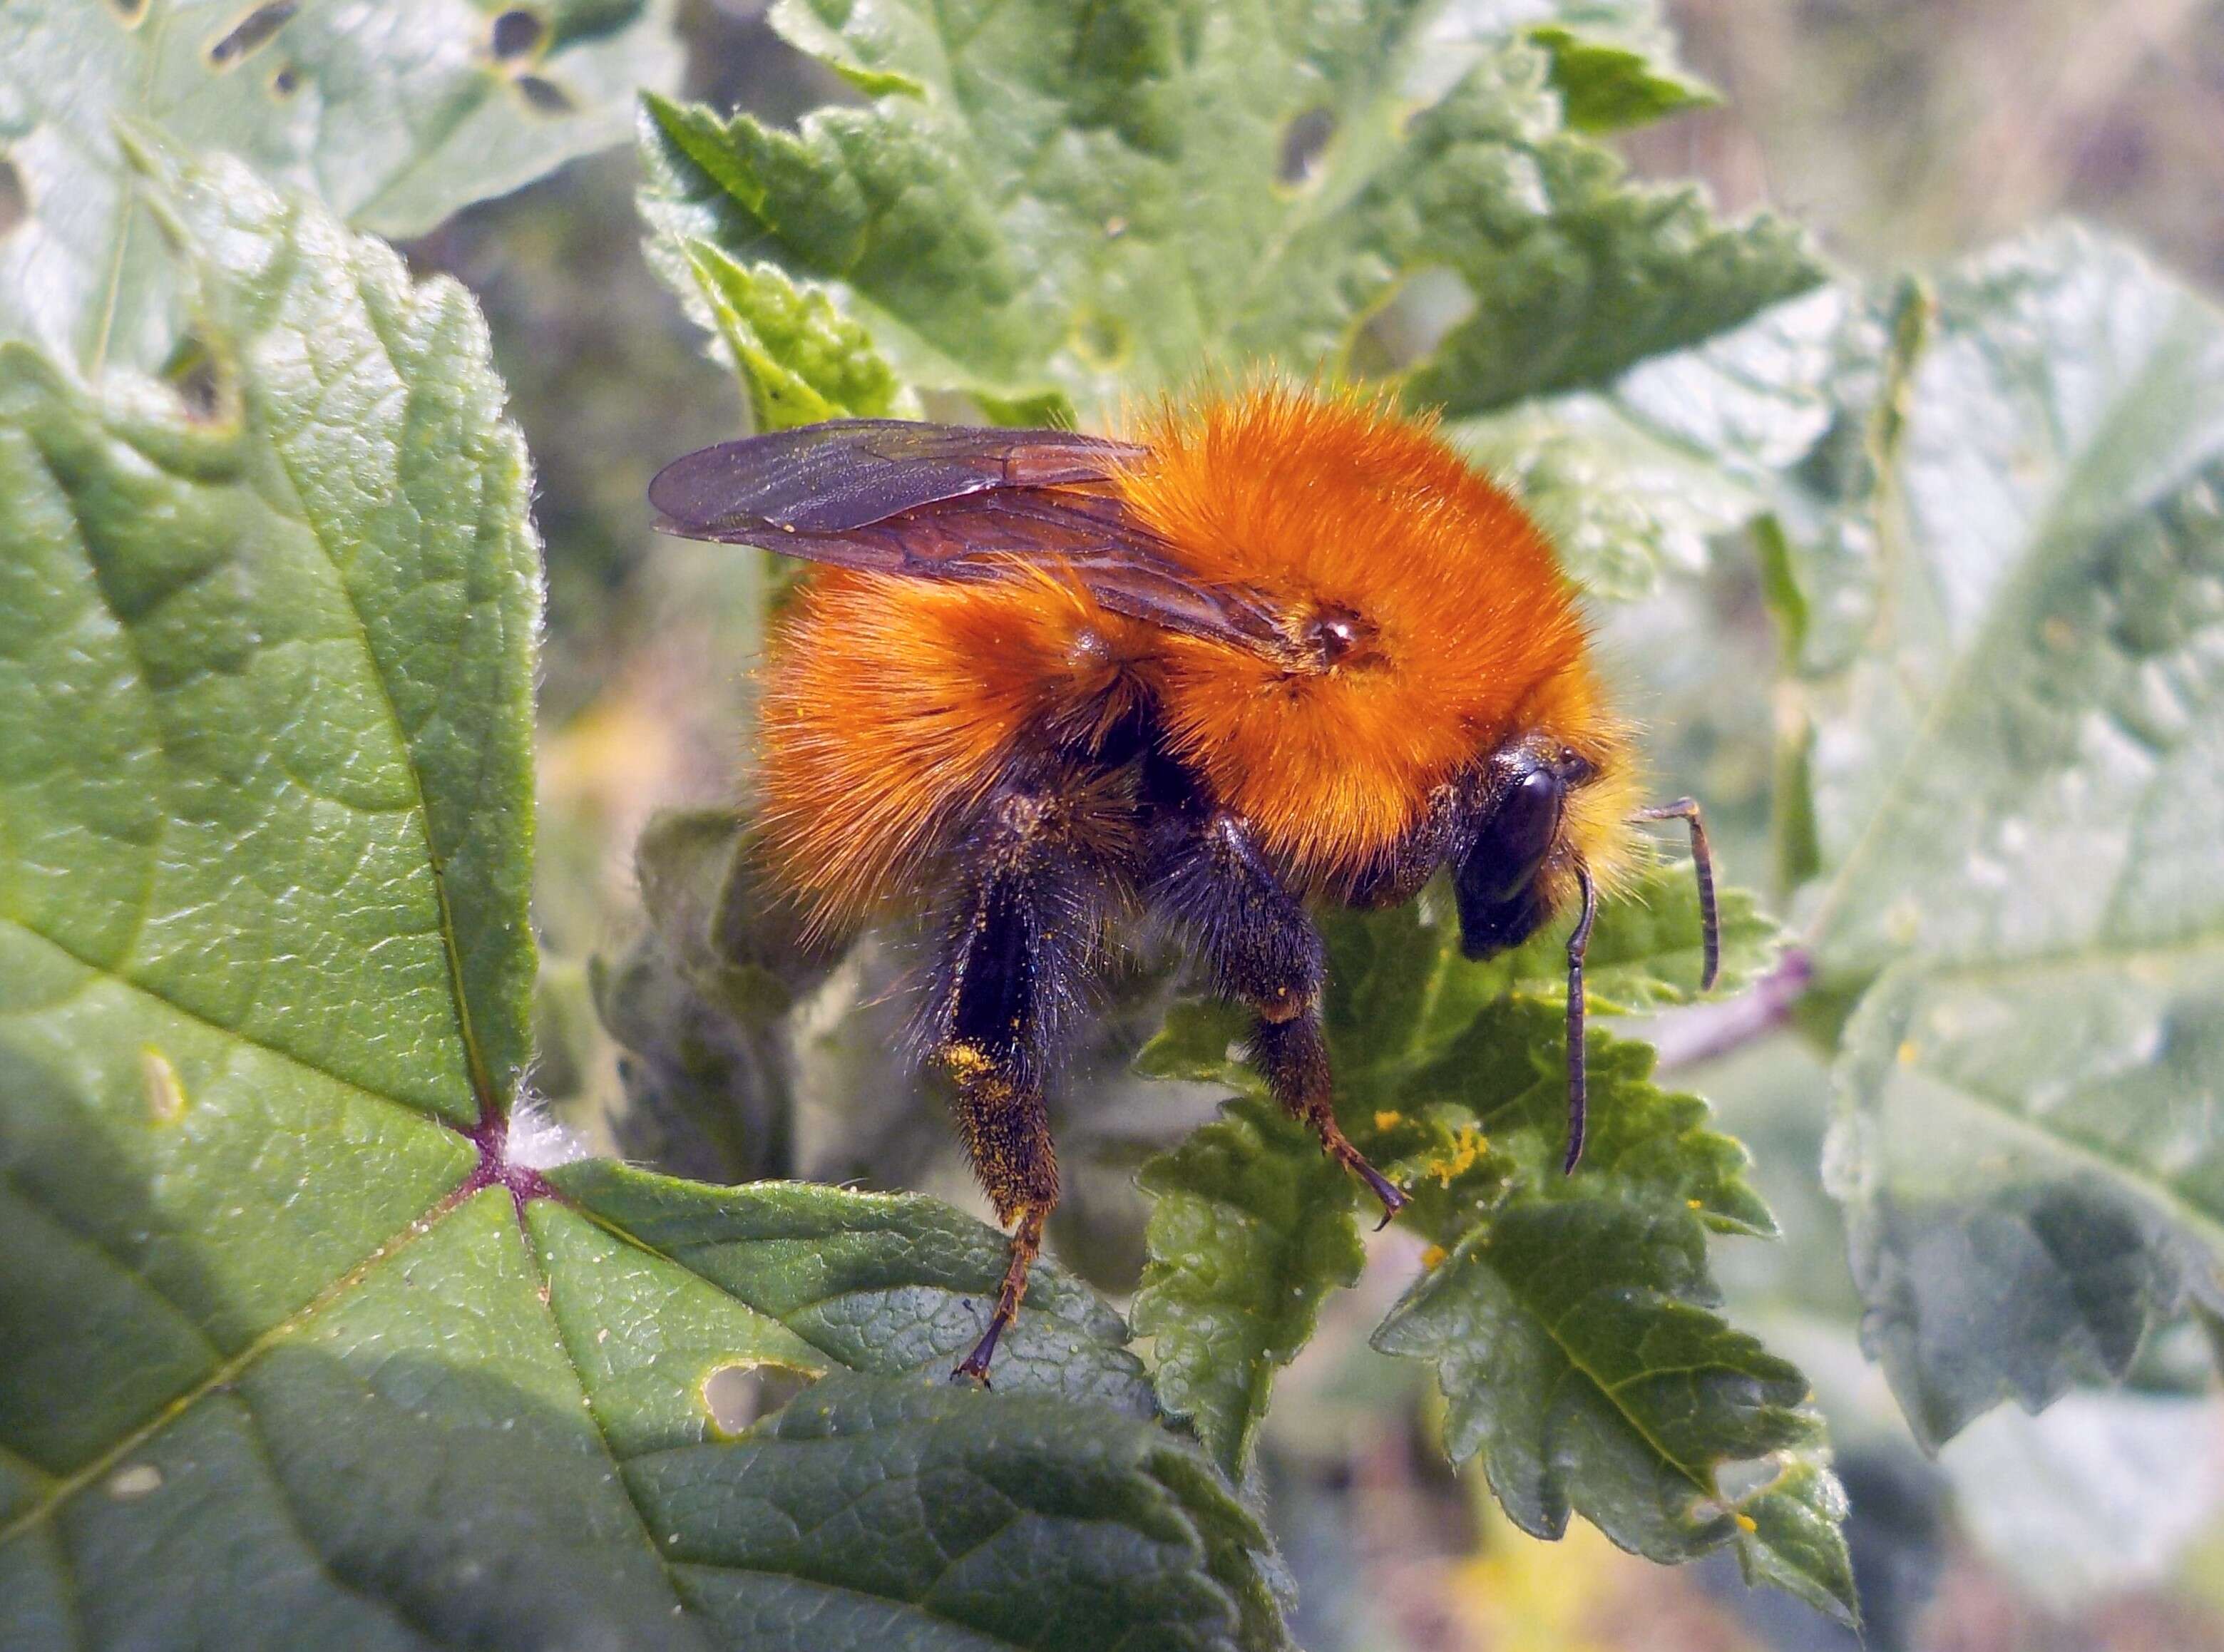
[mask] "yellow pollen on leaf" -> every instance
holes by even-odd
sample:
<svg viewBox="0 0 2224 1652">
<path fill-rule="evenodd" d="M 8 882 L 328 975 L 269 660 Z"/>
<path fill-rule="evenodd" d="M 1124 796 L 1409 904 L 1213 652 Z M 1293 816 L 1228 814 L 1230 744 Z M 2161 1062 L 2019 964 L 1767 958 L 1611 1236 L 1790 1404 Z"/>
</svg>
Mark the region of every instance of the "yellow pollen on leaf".
<svg viewBox="0 0 2224 1652">
<path fill-rule="evenodd" d="M 1448 1186 L 1450 1181 L 1478 1163 L 1488 1147 L 1488 1138 L 1476 1127 L 1470 1126 L 1462 1128 L 1456 1136 L 1452 1151 L 1448 1157 L 1432 1162 L 1429 1169 L 1443 1186 Z"/>
</svg>

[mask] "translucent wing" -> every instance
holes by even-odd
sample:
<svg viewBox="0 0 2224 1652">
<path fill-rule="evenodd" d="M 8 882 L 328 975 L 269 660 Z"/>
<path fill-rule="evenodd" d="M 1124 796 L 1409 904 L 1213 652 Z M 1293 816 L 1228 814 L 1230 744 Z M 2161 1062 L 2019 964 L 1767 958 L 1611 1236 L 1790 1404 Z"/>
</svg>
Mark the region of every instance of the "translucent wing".
<svg viewBox="0 0 2224 1652">
<path fill-rule="evenodd" d="M 1187 634 L 1217 639 L 1279 659 L 1292 649 L 1271 607 L 1254 593 L 1204 584 L 1183 571 L 1166 544 L 1099 486 L 1147 455 L 1141 448 L 1071 432 L 946 426 L 889 420 L 848 420 L 793 429 L 700 450 L 663 469 L 649 486 L 660 530 L 689 538 L 751 545 L 834 565 L 904 577 L 967 580 L 1008 578 L 1021 564 L 1068 569 L 1108 608 Z"/>
<path fill-rule="evenodd" d="M 648 498 L 664 519 L 659 526 L 687 537 L 755 542 L 764 526 L 833 533 L 865 526 L 922 506 L 998 489 L 1057 487 L 1104 481 L 1143 454 L 1137 447 L 1071 432 L 946 426 L 899 420 L 842 420 L 787 430 L 701 450 L 665 466 L 651 483 Z"/>
</svg>

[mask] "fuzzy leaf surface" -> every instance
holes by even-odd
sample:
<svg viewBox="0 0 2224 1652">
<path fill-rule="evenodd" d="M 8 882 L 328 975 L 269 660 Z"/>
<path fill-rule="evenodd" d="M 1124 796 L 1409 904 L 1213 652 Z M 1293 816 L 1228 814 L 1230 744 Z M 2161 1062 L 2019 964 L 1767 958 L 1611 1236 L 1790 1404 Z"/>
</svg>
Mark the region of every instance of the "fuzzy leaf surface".
<svg viewBox="0 0 2224 1652">
<path fill-rule="evenodd" d="M 15 0 L 0 16 L 0 145 L 31 205 L 28 218 L 0 242 L 0 337 L 26 337 L 89 371 L 109 361 L 153 370 L 172 353 L 180 318 L 155 223 L 137 205 L 138 184 L 114 126 L 118 118 L 151 123 L 187 147 L 233 152 L 274 176 L 313 188 L 350 224 L 392 236 L 421 234 L 464 205 L 511 191 L 572 157 L 622 140 L 636 88 L 673 79 L 679 56 L 664 0 L 555 0 L 517 8 L 457 0 L 391 0 L 375 7 L 201 0 L 83 4 L 75 0 Z"/>
<path fill-rule="evenodd" d="M 1197 1455 L 1161 1430 L 1118 1315 L 1054 1267 L 1045 1267 L 998 1363 L 999 1394 L 951 1391 L 946 1370 L 976 1336 L 1005 1262 L 1002 1237 L 933 1201 L 778 1183 L 714 1189 L 591 1161 L 536 1171 L 509 1157 L 505 1116 L 529 1013 L 528 728 L 537 584 L 524 464 L 474 309 L 452 283 L 413 286 L 393 253 L 231 161 L 202 167 L 146 146 L 143 189 L 171 224 L 221 380 L 218 413 L 196 419 L 143 381 L 96 391 L 21 344 L 0 359 L 0 1645 L 704 1646 L 1099 1646 L 1099 1630 L 1172 1647 L 1281 1646 L 1260 1533 Z M 819 1378 L 800 1411 L 753 1430 L 755 1414 Z M 856 1518 L 858 1475 L 873 1476 L 891 1507 Z"/>
<path fill-rule="evenodd" d="M 798 280 L 829 283 L 907 380 L 1034 417 L 1066 404 L 1100 423 L 1127 394 L 1191 384 L 1201 371 L 1271 361 L 1297 372 L 1381 370 L 1354 352 L 1366 324 L 1424 271 L 1450 278 L 1457 299 L 1413 376 L 1414 399 L 1464 412 L 1608 380 L 1637 360 L 1707 337 L 1814 282 L 1819 274 L 1798 235 L 1778 220 L 1721 225 L 1693 192 L 1632 185 L 1616 156 L 1565 124 L 1556 75 L 1603 111 L 1639 112 L 1584 43 L 1604 49 L 1607 35 L 1572 25 L 1543 45 L 1530 37 L 1567 8 L 1494 9 L 1401 1 L 1356 11 L 1326 4 L 1077 7 L 1068 0 L 1033 0 L 978 28 L 927 6 L 783 0 L 775 24 L 868 95 L 868 107 L 819 110 L 792 134 L 651 98 L 642 129 L 652 257 L 704 313 L 684 245 L 704 240 L 739 259 L 770 258 Z M 1621 35 L 1622 69 L 1648 60 Z"/>
<path fill-rule="evenodd" d="M 1851 452 L 1779 526 L 1800 672 L 1795 681 L 1813 883 L 1800 910 L 1824 981 L 1845 993 L 1877 982 L 1845 1031 L 1831 1183 L 1848 1205 L 1869 1339 L 1919 1434 L 1936 1442 L 2002 1397 L 2038 1407 L 2079 1379 L 2121 1377 L 2144 1334 L 2195 1291 L 2214 1302 L 2224 1254 L 2224 1140 L 2208 1106 L 2224 998 L 2224 318 L 2120 247 L 2068 228 L 2037 234 L 1910 291 L 1878 323 L 1868 373 L 1847 380 Z"/>
</svg>

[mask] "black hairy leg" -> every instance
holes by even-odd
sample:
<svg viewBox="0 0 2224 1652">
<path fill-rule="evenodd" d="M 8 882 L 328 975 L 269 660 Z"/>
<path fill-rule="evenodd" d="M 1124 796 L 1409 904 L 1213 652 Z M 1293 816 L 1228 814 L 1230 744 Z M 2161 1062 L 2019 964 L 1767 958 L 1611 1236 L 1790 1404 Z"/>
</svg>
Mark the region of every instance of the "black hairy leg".
<svg viewBox="0 0 2224 1652">
<path fill-rule="evenodd" d="M 1146 898 L 1152 908 L 1193 936 L 1222 994 L 1251 1006 L 1258 1016 L 1249 1050 L 1281 1107 L 1317 1131 L 1324 1149 L 1368 1186 L 1383 1205 L 1385 1224 L 1408 1201 L 1406 1195 L 1375 1170 L 1343 1134 L 1335 1117 L 1330 1062 L 1318 1014 L 1326 964 L 1324 943 L 1301 904 L 1266 862 L 1244 823 L 1229 812 L 1178 804 L 1158 816 L 1148 838 Z"/>
<path fill-rule="evenodd" d="M 956 1119 L 976 1175 L 1012 1236 L 1010 1260 L 989 1324 L 976 1346 L 951 1375 L 984 1383 L 999 1338 L 1017 1315 L 1049 1214 L 1059 1198 L 1059 1178 L 1044 1097 L 1045 1077 L 1072 1019 L 1097 947 L 1106 900 L 1115 886 L 1096 829 L 1102 800 L 1089 793 L 1089 777 L 1076 775 L 1032 785 L 1012 782 L 992 796 L 955 863 L 961 873 L 956 896 L 940 917 L 919 1029 L 926 1060 L 949 1074 L 956 1088 Z"/>
</svg>

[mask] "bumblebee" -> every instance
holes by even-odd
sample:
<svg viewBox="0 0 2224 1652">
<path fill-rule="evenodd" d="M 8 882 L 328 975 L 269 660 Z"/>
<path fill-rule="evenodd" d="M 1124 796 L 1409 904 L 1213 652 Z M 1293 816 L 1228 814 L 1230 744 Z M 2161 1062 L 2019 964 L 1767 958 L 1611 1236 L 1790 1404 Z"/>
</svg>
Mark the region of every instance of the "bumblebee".
<svg viewBox="0 0 2224 1652">
<path fill-rule="evenodd" d="M 1689 800 L 1641 809 L 1630 728 L 1608 706 L 1570 583 L 1541 532 L 1503 490 L 1465 464 L 1433 427 L 1371 399 L 1267 384 L 1159 409 L 1128 438 L 877 420 L 835 421 L 710 447 L 667 466 L 649 489 L 664 532 L 776 551 L 820 564 L 772 637 L 761 705 L 759 830 L 773 874 L 830 931 L 909 911 L 928 924 L 915 1031 L 921 1057 L 950 1075 L 964 1145 L 1011 1240 L 1010 1264 L 987 1329 L 953 1375 L 984 1380 L 999 1337 L 1016 1315 L 1059 1185 L 1044 1090 L 1121 922 L 1140 910 L 1181 935 L 1217 989 L 1255 1014 L 1249 1053 L 1277 1099 L 1394 1215 L 1406 1201 L 1338 1128 L 1321 1015 L 1325 953 L 1307 904 L 1394 905 L 1448 867 L 1466 955 L 1488 958 L 1568 910 L 1568 1170 L 1582 1154 L 1585 1114 L 1582 964 L 1599 895 L 1639 857 L 1638 822 L 1687 820 L 1702 892 L 1707 987 L 1716 974 L 1715 910 L 1699 810 Z"/>
</svg>

